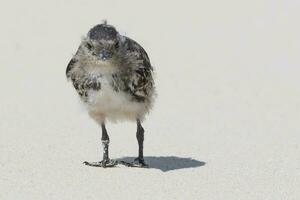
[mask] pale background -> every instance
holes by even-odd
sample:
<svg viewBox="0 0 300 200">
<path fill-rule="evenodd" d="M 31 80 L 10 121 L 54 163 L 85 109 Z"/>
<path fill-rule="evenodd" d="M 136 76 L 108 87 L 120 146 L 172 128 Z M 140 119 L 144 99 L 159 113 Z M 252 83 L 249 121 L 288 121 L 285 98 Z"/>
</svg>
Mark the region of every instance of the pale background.
<svg viewBox="0 0 300 200">
<path fill-rule="evenodd" d="M 33 1 L 2 1 L 0 11 L 1 36 L 0 65 L 0 200 L 91 199 L 221 199 L 296 200 L 300 198 L 300 141 L 299 128 L 300 106 L 299 70 L 300 38 L 300 1 L 286 0 L 278 1 L 264 0 L 160 1 L 85 1 Z M 154 108 L 144 124 L 146 130 L 145 153 L 150 169 L 125 168 L 103 169 L 84 166 L 81 162 L 99 160 L 101 155 L 100 129 L 87 115 L 81 107 L 74 90 L 65 78 L 65 68 L 79 44 L 81 37 L 93 26 L 105 18 L 122 33 L 136 40 L 145 47 L 156 70 L 158 97 Z M 135 124 L 123 123 L 117 125 L 107 124 L 111 140 L 111 158 L 136 157 L 137 145 L 135 137 Z"/>
</svg>

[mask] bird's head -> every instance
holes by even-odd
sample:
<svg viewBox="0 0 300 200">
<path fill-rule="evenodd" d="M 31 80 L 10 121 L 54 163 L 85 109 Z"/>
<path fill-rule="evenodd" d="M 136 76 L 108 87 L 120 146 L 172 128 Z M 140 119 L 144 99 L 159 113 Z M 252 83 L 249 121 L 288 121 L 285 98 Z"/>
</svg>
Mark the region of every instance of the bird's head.
<svg viewBox="0 0 300 200">
<path fill-rule="evenodd" d="M 115 28 L 113 26 L 109 25 L 105 22 L 102 24 L 97 25 L 90 29 L 84 42 L 84 46 L 89 53 L 97 59 L 103 61 L 108 61 L 113 58 L 115 54 L 119 51 L 120 42 L 120 38 L 119 34 Z"/>
</svg>

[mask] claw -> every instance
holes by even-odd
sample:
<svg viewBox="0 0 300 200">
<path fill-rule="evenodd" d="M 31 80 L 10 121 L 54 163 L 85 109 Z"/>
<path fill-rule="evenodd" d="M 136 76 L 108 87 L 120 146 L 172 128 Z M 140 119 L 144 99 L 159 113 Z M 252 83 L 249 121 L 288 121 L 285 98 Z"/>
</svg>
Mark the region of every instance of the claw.
<svg viewBox="0 0 300 200">
<path fill-rule="evenodd" d="M 130 163 L 128 162 L 122 161 L 118 161 L 118 163 L 124 165 L 128 167 L 133 167 L 144 168 L 148 168 L 148 166 L 145 162 L 144 159 L 140 158 L 136 158 L 135 160 L 134 158 L 134 161 Z"/>
<path fill-rule="evenodd" d="M 135 167 L 147 168 L 148 166 L 145 162 L 143 158 L 138 158 L 134 159 L 134 162 L 132 163 L 134 166 Z"/>
<path fill-rule="evenodd" d="M 110 160 L 104 160 L 96 162 L 88 162 L 86 161 L 82 163 L 89 166 L 98 167 L 102 167 L 104 168 L 109 167 L 113 167 L 117 165 L 118 164 L 116 160 L 112 160 L 108 159 Z"/>
</svg>

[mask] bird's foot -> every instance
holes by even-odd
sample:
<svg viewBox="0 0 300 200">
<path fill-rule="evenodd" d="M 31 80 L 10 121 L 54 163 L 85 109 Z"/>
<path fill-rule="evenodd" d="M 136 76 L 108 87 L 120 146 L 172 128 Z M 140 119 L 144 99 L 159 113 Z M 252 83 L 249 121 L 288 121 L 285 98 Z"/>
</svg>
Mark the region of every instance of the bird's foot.
<svg viewBox="0 0 300 200">
<path fill-rule="evenodd" d="M 128 167 L 136 167 L 143 168 L 147 168 L 148 166 L 145 162 L 143 158 L 137 158 L 135 159 L 134 160 L 134 161 L 130 163 L 128 162 L 122 161 L 118 161 L 120 165 L 121 164 L 124 165 Z"/>
<path fill-rule="evenodd" d="M 104 168 L 109 167 L 113 167 L 117 165 L 119 163 L 115 160 L 107 159 L 108 160 L 104 160 L 96 162 L 88 162 L 86 161 L 82 163 L 89 166 L 98 167 L 102 167 Z"/>
<path fill-rule="evenodd" d="M 132 164 L 135 166 L 133 167 L 140 167 L 145 168 L 149 166 L 145 163 L 145 162 L 143 158 L 138 158 L 140 157 L 136 158 L 135 158 Z"/>
</svg>

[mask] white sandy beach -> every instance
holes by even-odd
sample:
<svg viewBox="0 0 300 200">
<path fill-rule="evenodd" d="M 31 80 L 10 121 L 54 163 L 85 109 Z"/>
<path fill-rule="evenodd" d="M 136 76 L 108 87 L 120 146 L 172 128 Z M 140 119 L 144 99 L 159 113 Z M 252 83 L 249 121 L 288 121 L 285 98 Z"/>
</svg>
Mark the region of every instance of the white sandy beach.
<svg viewBox="0 0 300 200">
<path fill-rule="evenodd" d="M 1 36 L 0 65 L 0 200 L 92 200 L 96 199 L 165 200 L 300 200 L 300 78 L 300 25 L 300 2 L 293 0 L 277 1 L 265 0 L 243 1 L 117 1 L 57 1 L 17 1 L 2 1 L 0 11 Z M 79 44 L 81 38 L 94 25 L 100 23 L 104 19 L 116 26 L 120 32 L 138 41 L 147 51 L 156 72 L 156 81 L 158 96 L 153 110 L 145 122 L 145 160 L 150 165 L 150 169 L 119 167 L 106 169 L 84 166 L 83 161 L 96 161 L 101 159 L 101 129 L 84 111 L 74 90 L 65 78 L 65 68 Z M 110 141 L 110 158 L 133 159 L 137 154 L 136 127 L 134 123 L 107 124 Z"/>
</svg>

